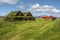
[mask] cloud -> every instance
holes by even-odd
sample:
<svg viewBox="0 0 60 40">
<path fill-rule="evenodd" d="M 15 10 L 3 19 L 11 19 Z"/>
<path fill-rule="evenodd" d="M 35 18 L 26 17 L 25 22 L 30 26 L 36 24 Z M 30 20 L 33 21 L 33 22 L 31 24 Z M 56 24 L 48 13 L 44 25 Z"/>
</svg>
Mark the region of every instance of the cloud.
<svg viewBox="0 0 60 40">
<path fill-rule="evenodd" d="M 24 5 L 19 5 L 21 6 L 17 6 L 17 7 L 19 10 L 23 10 L 24 9 Z"/>
<path fill-rule="evenodd" d="M 34 4 L 28 4 L 29 8 L 30 7 Z"/>
<path fill-rule="evenodd" d="M 23 4 L 25 2 L 20 2 L 20 4 Z"/>
<path fill-rule="evenodd" d="M 0 3 L 4 3 L 11 4 L 15 4 L 20 0 L 0 0 Z"/>
<path fill-rule="evenodd" d="M 38 12 L 44 12 L 55 13 L 60 13 L 60 10 L 56 9 L 54 6 L 48 5 L 44 5 L 42 6 L 37 3 L 38 4 L 32 5 L 29 9 L 29 11 Z"/>
</svg>

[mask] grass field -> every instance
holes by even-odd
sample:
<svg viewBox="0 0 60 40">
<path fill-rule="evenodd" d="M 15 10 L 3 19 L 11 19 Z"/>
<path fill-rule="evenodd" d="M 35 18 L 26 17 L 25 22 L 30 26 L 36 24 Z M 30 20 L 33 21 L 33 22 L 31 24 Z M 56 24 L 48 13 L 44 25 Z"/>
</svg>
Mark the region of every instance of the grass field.
<svg viewBox="0 0 60 40">
<path fill-rule="evenodd" d="M 60 40 L 60 19 L 54 20 L 56 21 L 51 21 L 45 20 L 45 21 L 38 19 L 34 20 L 36 21 L 28 21 L 30 20 L 26 21 L 20 21 L 10 22 L 2 20 L 0 20 L 0 40 Z"/>
</svg>

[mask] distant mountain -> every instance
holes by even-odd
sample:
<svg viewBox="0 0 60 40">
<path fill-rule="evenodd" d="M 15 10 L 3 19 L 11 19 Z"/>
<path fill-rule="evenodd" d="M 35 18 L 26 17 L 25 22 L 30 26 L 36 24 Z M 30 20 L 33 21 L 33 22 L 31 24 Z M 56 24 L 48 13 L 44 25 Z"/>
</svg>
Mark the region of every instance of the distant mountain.
<svg viewBox="0 0 60 40">
<path fill-rule="evenodd" d="M 4 17 L 5 16 L 0 16 L 0 19 L 3 19 Z"/>
<path fill-rule="evenodd" d="M 0 18 L 4 18 L 4 16 L 0 16 Z"/>
</svg>

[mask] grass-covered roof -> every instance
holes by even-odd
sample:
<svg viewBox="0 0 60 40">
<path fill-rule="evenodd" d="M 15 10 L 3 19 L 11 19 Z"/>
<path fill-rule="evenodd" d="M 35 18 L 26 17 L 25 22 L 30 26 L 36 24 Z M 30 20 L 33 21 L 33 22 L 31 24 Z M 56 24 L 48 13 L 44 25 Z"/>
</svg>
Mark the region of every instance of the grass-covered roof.
<svg viewBox="0 0 60 40">
<path fill-rule="evenodd" d="M 7 17 L 11 17 L 15 15 L 15 14 L 19 12 L 20 11 L 11 11 L 7 16 Z M 24 16 L 25 16 L 30 12 L 23 12 Z"/>
<path fill-rule="evenodd" d="M 24 16 L 25 16 L 30 12 L 23 12 Z"/>
<path fill-rule="evenodd" d="M 13 16 L 17 13 L 19 12 L 17 11 L 10 11 L 12 12 L 8 13 L 7 17 L 9 17 Z"/>
</svg>

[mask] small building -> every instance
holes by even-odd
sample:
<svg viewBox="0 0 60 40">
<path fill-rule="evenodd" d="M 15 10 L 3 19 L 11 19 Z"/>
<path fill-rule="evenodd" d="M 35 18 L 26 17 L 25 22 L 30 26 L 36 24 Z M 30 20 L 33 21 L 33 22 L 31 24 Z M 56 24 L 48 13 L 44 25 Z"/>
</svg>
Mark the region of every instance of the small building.
<svg viewBox="0 0 60 40">
<path fill-rule="evenodd" d="M 24 14 L 20 11 L 19 11 L 14 15 L 13 20 L 23 20 Z"/>
<path fill-rule="evenodd" d="M 23 18 L 24 16 L 24 14 L 20 11 L 13 11 L 9 13 L 6 17 L 6 19 L 11 21 L 18 20 L 23 20 L 22 16 Z"/>
<path fill-rule="evenodd" d="M 56 18 L 52 16 L 48 16 L 44 15 L 45 16 L 40 16 L 40 19 L 43 20 L 54 20 Z"/>
<path fill-rule="evenodd" d="M 27 16 L 31 16 L 33 15 L 29 12 L 25 15 Z"/>
<path fill-rule="evenodd" d="M 27 12 L 26 16 L 25 14 L 26 20 L 35 20 L 35 19 L 30 12 Z"/>
</svg>

